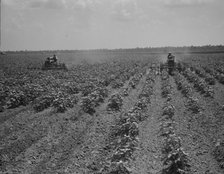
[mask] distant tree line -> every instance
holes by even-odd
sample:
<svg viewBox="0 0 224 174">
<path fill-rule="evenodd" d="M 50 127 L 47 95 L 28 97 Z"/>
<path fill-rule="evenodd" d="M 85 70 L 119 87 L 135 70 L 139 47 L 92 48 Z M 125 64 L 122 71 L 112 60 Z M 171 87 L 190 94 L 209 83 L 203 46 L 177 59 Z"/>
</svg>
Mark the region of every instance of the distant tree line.
<svg viewBox="0 0 224 174">
<path fill-rule="evenodd" d="M 168 46 L 166 47 L 146 47 L 142 48 L 136 47 L 138 48 L 133 48 L 121 49 L 123 48 L 117 49 L 98 49 L 80 50 L 48 50 L 30 51 L 26 50 L 18 51 L 7 51 L 7 53 L 27 53 L 36 52 L 49 53 L 68 52 L 72 53 L 73 52 L 80 53 L 84 52 L 93 54 L 94 53 L 99 53 L 118 52 L 138 52 L 157 53 L 165 53 L 170 52 L 181 53 L 185 53 L 190 52 L 190 53 L 194 52 L 195 53 L 206 52 L 210 53 L 211 52 L 224 52 L 224 45 L 207 45 L 203 46 L 191 46 L 173 47 Z"/>
</svg>

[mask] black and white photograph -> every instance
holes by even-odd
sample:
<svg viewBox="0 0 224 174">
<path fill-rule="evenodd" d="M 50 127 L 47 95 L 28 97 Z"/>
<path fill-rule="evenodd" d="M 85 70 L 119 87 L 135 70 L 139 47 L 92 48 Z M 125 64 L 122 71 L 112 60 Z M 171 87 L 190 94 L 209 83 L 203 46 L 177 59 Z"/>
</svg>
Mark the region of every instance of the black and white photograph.
<svg viewBox="0 0 224 174">
<path fill-rule="evenodd" d="M 224 0 L 0 0 L 0 174 L 224 174 Z"/>
</svg>

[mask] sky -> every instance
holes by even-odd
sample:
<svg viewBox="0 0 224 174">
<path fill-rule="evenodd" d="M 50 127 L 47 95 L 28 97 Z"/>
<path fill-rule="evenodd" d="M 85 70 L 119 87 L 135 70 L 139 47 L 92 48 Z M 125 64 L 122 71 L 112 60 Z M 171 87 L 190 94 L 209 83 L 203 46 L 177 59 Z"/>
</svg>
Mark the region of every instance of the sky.
<svg viewBox="0 0 224 174">
<path fill-rule="evenodd" d="M 2 0 L 1 9 L 1 50 L 62 50 L 67 49 L 71 50 L 78 49 L 95 49 L 106 48 L 110 49 L 119 48 L 154 47 L 166 46 L 217 45 L 224 44 L 224 0 Z"/>
</svg>

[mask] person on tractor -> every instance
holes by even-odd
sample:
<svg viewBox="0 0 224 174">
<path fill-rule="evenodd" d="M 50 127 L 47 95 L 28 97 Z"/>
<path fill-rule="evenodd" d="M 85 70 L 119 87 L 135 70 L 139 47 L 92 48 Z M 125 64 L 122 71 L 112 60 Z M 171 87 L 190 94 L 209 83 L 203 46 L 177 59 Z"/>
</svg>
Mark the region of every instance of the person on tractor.
<svg viewBox="0 0 224 174">
<path fill-rule="evenodd" d="M 54 53 L 52 60 L 53 58 L 53 62 L 56 63 L 57 63 L 58 58 L 57 57 Z"/>
<path fill-rule="evenodd" d="M 175 57 L 175 56 L 170 53 L 169 52 L 167 57 L 169 62 L 169 60 L 170 60 L 174 61 Z"/>
<path fill-rule="evenodd" d="M 172 74 L 175 67 L 175 56 L 170 53 L 169 53 L 167 57 L 168 70 L 169 74 Z"/>
</svg>

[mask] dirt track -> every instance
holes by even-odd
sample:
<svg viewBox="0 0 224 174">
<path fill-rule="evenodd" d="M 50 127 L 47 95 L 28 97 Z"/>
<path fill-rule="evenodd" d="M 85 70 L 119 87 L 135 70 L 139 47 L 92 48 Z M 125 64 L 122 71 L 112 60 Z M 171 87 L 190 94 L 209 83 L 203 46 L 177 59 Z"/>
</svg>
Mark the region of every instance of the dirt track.
<svg viewBox="0 0 224 174">
<path fill-rule="evenodd" d="M 147 118 L 146 120 L 139 125 L 140 132 L 139 141 L 139 149 L 135 152 L 134 156 L 134 160 L 131 162 L 130 166 L 133 166 L 133 173 L 155 173 L 160 172 L 161 168 L 162 170 L 161 153 L 162 141 L 160 135 L 159 137 L 159 132 L 160 126 L 159 117 L 161 114 L 163 104 L 163 100 L 161 96 L 161 92 L 160 88 L 161 88 L 160 78 L 158 77 L 157 77 L 154 88 L 154 94 L 153 94 L 150 106 L 148 107 Z"/>
<path fill-rule="evenodd" d="M 106 101 L 96 109 L 96 113 L 92 115 L 80 112 L 80 108 L 77 106 L 63 114 L 55 113 L 50 109 L 45 110 L 39 113 L 35 113 L 28 107 L 23 107 L 7 111 L 0 114 L 1 125 L 0 130 L 0 150 L 2 158 L 2 162 L 0 170 L 4 173 L 25 173 L 29 174 L 50 173 L 100 173 L 107 163 L 108 159 L 112 152 L 108 146 L 108 141 L 110 141 L 110 134 L 114 125 L 121 114 L 127 112 L 135 103 L 144 85 L 146 78 L 146 74 L 142 78 L 136 89 L 132 89 L 127 97 L 124 97 L 123 105 L 120 112 L 108 112 L 106 109 L 108 97 Z M 198 97 L 200 106 L 203 108 L 201 112 L 196 114 L 192 113 L 186 106 L 186 98 L 178 91 L 175 83 L 173 77 L 169 77 L 172 88 L 172 98 L 171 103 L 175 108 L 174 122 L 176 123 L 175 130 L 176 134 L 181 138 L 183 149 L 187 152 L 192 173 L 200 174 L 205 173 L 220 174 L 224 172 L 219 166 L 212 155 L 212 151 L 217 140 L 222 138 L 224 134 L 224 120 L 222 117 L 224 114 L 219 107 L 224 103 L 219 94 L 224 87 L 217 84 L 214 99 L 206 98 L 194 90 L 194 95 Z M 157 74 L 153 90 L 153 94 L 151 97 L 151 102 L 147 107 L 147 112 L 145 113 L 145 119 L 138 124 L 139 128 L 139 139 L 137 147 L 127 165 L 131 173 L 161 173 L 163 168 L 161 149 L 163 144 L 163 138 L 160 133 L 162 109 L 165 101 L 161 96 L 161 78 Z M 112 90 L 110 95 L 114 93 Z"/>
</svg>

